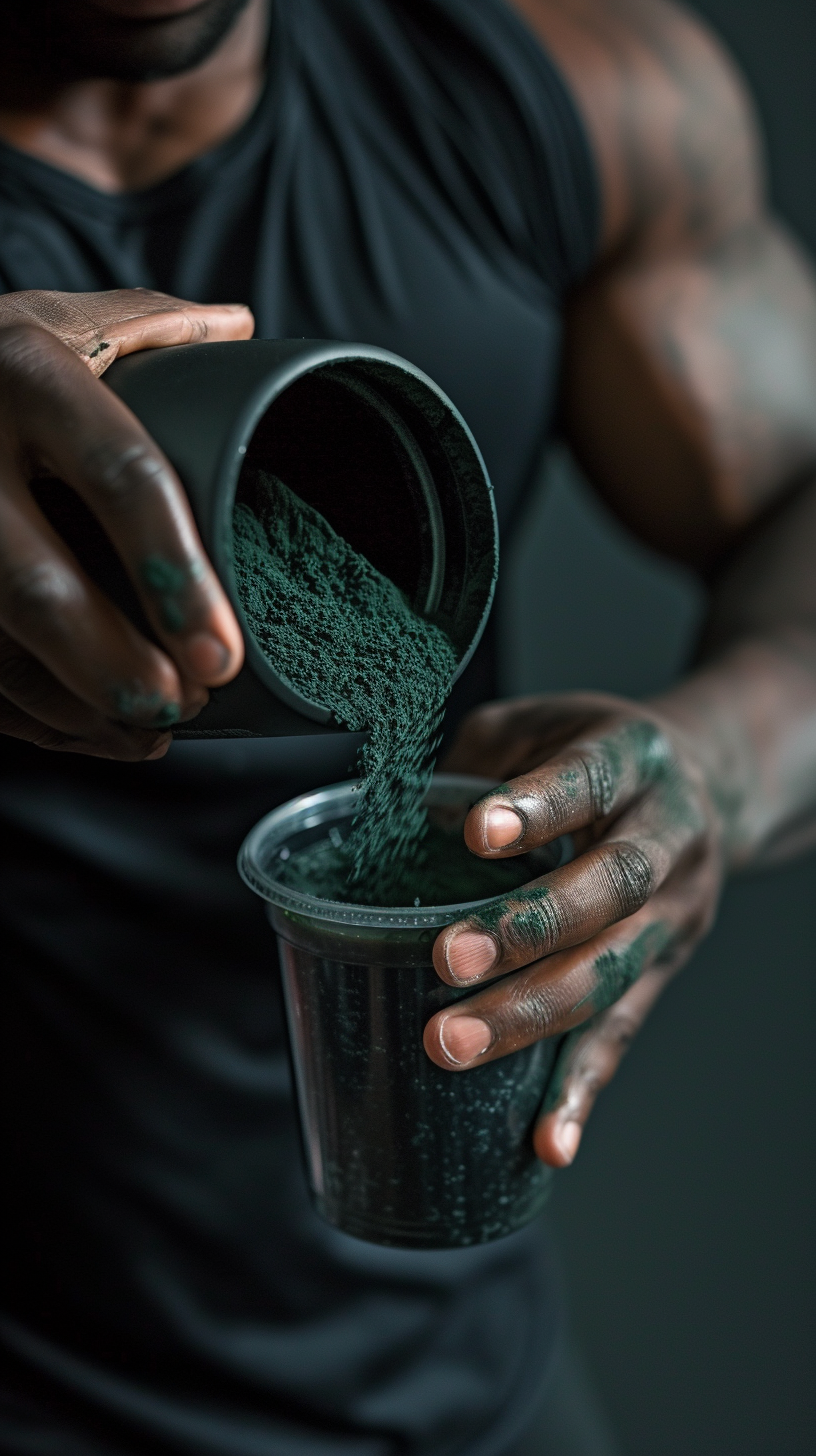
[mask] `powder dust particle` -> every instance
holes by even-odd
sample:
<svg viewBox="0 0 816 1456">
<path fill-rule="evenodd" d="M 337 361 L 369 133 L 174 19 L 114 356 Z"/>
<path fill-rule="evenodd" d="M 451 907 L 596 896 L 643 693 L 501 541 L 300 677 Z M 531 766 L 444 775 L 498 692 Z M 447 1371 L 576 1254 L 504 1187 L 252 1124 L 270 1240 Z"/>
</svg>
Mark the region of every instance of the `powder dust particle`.
<svg viewBox="0 0 816 1456">
<path fill-rule="evenodd" d="M 360 756 L 361 787 L 358 810 L 343 846 L 332 845 L 335 886 L 340 855 L 345 866 L 345 898 L 372 904 L 397 904 L 407 867 L 417 862 L 428 827 L 423 798 L 430 781 L 443 711 L 457 664 L 453 646 L 441 628 L 416 614 L 399 589 L 333 530 L 328 521 L 275 477 L 257 470 L 245 470 L 233 520 L 235 580 L 239 598 L 254 638 L 275 669 L 294 689 L 330 711 L 352 731 L 371 730 Z"/>
</svg>

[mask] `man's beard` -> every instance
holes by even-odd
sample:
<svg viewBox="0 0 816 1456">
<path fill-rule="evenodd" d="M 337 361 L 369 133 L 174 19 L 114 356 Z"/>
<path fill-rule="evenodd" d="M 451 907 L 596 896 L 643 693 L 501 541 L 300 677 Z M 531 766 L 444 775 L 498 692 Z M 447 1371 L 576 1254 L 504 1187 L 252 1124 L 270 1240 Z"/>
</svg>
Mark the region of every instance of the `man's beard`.
<svg viewBox="0 0 816 1456">
<path fill-rule="evenodd" d="M 216 49 L 250 0 L 200 0 L 193 10 L 166 18 L 134 20 L 120 17 L 92 0 L 0 0 L 0 33 L 28 70 L 38 69 L 41 75 L 65 80 L 98 79 L 144 82 L 175 76 L 198 66 Z"/>
</svg>

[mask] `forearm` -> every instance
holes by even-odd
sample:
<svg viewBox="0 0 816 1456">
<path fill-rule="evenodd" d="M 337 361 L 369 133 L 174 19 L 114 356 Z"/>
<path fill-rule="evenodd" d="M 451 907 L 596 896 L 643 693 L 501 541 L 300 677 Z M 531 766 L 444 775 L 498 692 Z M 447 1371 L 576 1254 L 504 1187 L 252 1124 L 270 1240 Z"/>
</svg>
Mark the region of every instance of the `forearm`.
<svg viewBox="0 0 816 1456">
<path fill-rule="evenodd" d="M 816 842 L 816 479 L 807 482 L 745 541 L 715 583 L 697 671 L 654 703 L 657 708 L 692 737 L 709 787 L 725 825 L 727 855 L 733 867 L 777 860 Z"/>
</svg>

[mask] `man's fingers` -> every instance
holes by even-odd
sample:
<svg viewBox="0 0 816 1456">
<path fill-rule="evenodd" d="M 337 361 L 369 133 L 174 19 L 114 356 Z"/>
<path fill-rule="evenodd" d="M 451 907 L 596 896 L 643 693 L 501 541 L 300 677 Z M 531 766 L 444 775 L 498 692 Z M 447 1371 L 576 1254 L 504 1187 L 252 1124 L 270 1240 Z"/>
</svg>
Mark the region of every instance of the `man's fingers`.
<svg viewBox="0 0 816 1456">
<path fill-rule="evenodd" d="M 490 792 L 469 812 L 464 829 L 466 843 L 473 852 L 485 857 L 516 855 L 618 813 L 649 786 L 673 771 L 673 754 L 667 739 L 655 724 L 645 719 L 612 723 L 600 733 L 569 744 L 540 767 Z"/>
<path fill-rule="evenodd" d="M 564 1039 L 547 1092 L 544 1111 L 534 1131 L 534 1149 L 542 1161 L 556 1168 L 568 1166 L 576 1155 L 584 1129 L 599 1092 L 610 1083 L 633 1040 L 667 983 L 666 971 L 648 969 L 619 1001 L 595 1018 L 588 1027 L 573 1031 Z"/>
<path fill-rule="evenodd" d="M 447 1070 L 462 1070 L 495 1059 L 547 1037 L 566 1032 L 615 1003 L 649 968 L 660 967 L 668 975 L 687 955 L 702 927 L 688 925 L 684 890 L 667 887 L 635 915 L 574 948 L 561 951 L 498 980 L 475 995 L 442 1010 L 427 1023 L 424 1035 L 425 1049 L 433 1061 Z"/>
<path fill-rule="evenodd" d="M 147 641 L 84 575 L 72 555 L 40 515 L 28 493 L 14 496 L 0 491 L 0 624 L 7 636 L 43 665 L 63 687 L 105 717 L 143 727 L 166 728 L 198 711 L 208 698 L 205 689 L 194 683 L 185 683 L 173 662 L 160 648 Z"/>
<path fill-rule="evenodd" d="M 119 761 L 138 762 L 164 757 L 172 742 L 171 735 L 153 735 L 137 730 L 127 730 L 111 723 L 88 736 L 70 734 L 46 725 L 0 697 L 0 734 L 22 740 L 42 749 L 60 752 L 72 752 Z"/>
<path fill-rule="evenodd" d="M 249 309 L 242 305 L 200 305 L 189 303 L 174 303 L 172 307 L 118 319 L 112 327 L 106 329 L 108 348 L 103 350 L 100 343 L 97 357 L 103 361 L 103 369 L 108 367 L 114 358 L 144 349 L 251 338 L 254 331 L 254 319 Z"/>
<path fill-rule="evenodd" d="M 66 689 L 43 665 L 5 634 L 0 634 L 0 731 L 34 742 L 43 747 L 71 748 L 105 757 L 134 761 L 156 755 L 170 744 L 171 736 L 165 730 L 133 727 L 113 721 Z"/>
<path fill-rule="evenodd" d="M 691 852 L 705 827 L 697 804 L 681 780 L 668 769 L 662 780 L 616 820 L 608 834 L 570 863 L 494 901 L 440 933 L 433 950 L 434 965 L 441 978 L 452 985 L 498 976 L 562 949 L 581 943 L 614 923 L 636 913 Z"/>
<path fill-rule="evenodd" d="M 250 309 L 241 304 L 201 305 L 146 289 L 119 289 L 96 293 L 70 293 L 35 290 L 8 295 L 2 301 L 0 324 L 22 323 L 42 327 L 69 346 L 97 377 L 118 357 L 140 349 L 201 342 L 251 338 L 255 325 Z"/>
<path fill-rule="evenodd" d="M 476 774 L 491 778 L 505 778 L 530 771 L 578 737 L 583 738 L 593 725 L 609 720 L 622 709 L 629 711 L 632 705 L 624 700 L 596 693 L 575 693 L 566 698 L 558 694 L 533 696 L 529 698 L 483 705 L 465 717 L 442 764 L 445 771 Z"/>
<path fill-rule="evenodd" d="M 433 953 L 434 965 L 442 980 L 454 985 L 501 975 L 583 941 L 642 908 L 658 880 L 649 857 L 635 840 L 616 840 L 593 847 L 570 864 L 492 902 L 466 920 L 447 927 L 436 940 Z"/>
<path fill-rule="evenodd" d="M 227 599 L 205 555 L 184 492 L 168 461 L 127 407 L 93 378 L 70 350 L 42 330 L 4 329 L 0 338 L 0 383 L 4 383 L 23 451 L 29 452 L 28 473 L 44 469 L 72 485 L 99 519 L 124 562 L 159 638 L 165 643 L 184 676 L 202 685 L 216 686 L 230 679 L 242 664 L 243 647 L 239 629 Z M 24 489 L 26 461 L 20 464 Z"/>
</svg>

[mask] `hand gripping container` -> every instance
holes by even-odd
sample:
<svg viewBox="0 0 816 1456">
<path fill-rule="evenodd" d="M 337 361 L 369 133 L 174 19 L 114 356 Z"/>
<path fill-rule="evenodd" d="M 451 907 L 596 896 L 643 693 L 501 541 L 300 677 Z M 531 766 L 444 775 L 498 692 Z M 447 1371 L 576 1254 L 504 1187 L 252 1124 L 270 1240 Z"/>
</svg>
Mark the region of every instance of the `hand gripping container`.
<svg viewBox="0 0 816 1456">
<path fill-rule="evenodd" d="M 232 550 L 232 517 L 242 470 L 247 463 L 268 470 L 326 516 L 334 528 L 405 592 L 415 609 L 444 628 L 455 647 L 461 674 L 479 641 L 491 605 L 498 563 L 497 531 L 492 491 L 479 450 L 461 415 L 434 382 L 407 361 L 374 346 L 303 340 L 250 340 L 142 351 L 115 362 L 103 379 L 135 413 L 175 467 L 187 493 L 205 547 L 243 627 L 247 663 L 235 681 L 212 692 L 210 701 L 195 719 L 174 728 L 178 737 L 269 736 L 335 732 L 343 728 L 321 704 L 308 700 L 269 663 L 253 637 L 236 592 Z M 151 635 L 132 585 L 103 531 L 76 494 L 60 482 L 39 483 L 34 489 L 40 504 L 91 576 L 147 635 Z"/>
</svg>

